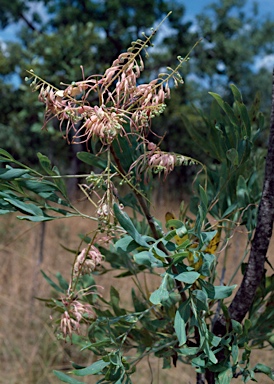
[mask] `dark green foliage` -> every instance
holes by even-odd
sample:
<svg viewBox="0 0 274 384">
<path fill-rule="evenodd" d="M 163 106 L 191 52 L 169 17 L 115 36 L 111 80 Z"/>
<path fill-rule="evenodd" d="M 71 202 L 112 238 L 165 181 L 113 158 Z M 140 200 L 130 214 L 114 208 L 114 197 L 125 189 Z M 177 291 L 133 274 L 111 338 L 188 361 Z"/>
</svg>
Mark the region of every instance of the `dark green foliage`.
<svg viewBox="0 0 274 384">
<path fill-rule="evenodd" d="M 186 133 L 182 134 L 182 116 L 188 116 L 195 127 L 200 123 L 189 107 L 190 103 L 201 103 L 201 99 L 209 105 L 207 81 L 213 89 L 217 83 L 222 85 L 221 94 L 225 94 L 228 83 L 235 82 L 244 93 L 249 105 L 256 91 L 261 91 L 264 111 L 268 111 L 270 86 L 269 73 L 263 68 L 254 73 L 252 66 L 262 55 L 271 53 L 270 40 L 273 30 L 273 21 L 259 18 L 258 12 L 248 16 L 242 12 L 247 1 L 216 1 L 208 11 L 197 16 L 195 33 L 191 30 L 192 22 L 184 20 L 184 8 L 179 2 L 153 1 L 144 1 L 136 3 L 127 0 L 96 2 L 87 0 L 70 2 L 62 1 L 39 1 L 43 7 L 41 13 L 33 12 L 38 2 L 17 0 L 12 3 L 6 2 L 2 3 L 0 20 L 3 28 L 13 22 L 22 21 L 23 26 L 18 36 L 20 42 L 10 43 L 0 52 L 1 92 L 1 137 L 6 149 L 15 157 L 28 164 L 35 164 L 37 160 L 35 154 L 38 149 L 49 156 L 58 165 L 61 170 L 70 169 L 74 148 L 68 149 L 60 140 L 60 134 L 54 119 L 48 126 L 48 131 L 41 136 L 40 129 L 43 125 L 43 113 L 40 105 L 24 84 L 25 70 L 31 68 L 42 77 L 57 86 L 62 82 L 66 83 L 82 79 L 80 65 L 84 66 L 85 76 L 102 72 L 123 51 L 138 37 L 166 15 L 169 10 L 173 12 L 169 18 L 170 35 L 160 34 L 157 38 L 157 45 L 161 44 L 161 50 L 152 50 L 147 66 L 149 70 L 156 71 L 164 66 L 174 64 L 177 54 L 184 56 L 199 38 L 204 39 L 195 50 L 189 64 L 185 63 L 183 76 L 186 82 L 185 86 L 178 90 L 166 114 L 157 124 L 157 134 L 168 132 L 165 149 L 180 152 L 181 148 L 189 147 L 190 138 Z M 194 81 L 187 77 L 190 72 L 200 76 Z M 193 146 L 189 154 L 194 158 L 197 154 Z M 11 83 L 16 73 L 16 86 Z M 183 169 L 179 175 L 186 174 L 189 170 Z M 251 29 L 244 29 L 247 24 Z"/>
<path fill-rule="evenodd" d="M 97 383 L 129 383 L 139 360 L 151 354 L 163 360 L 163 369 L 182 362 L 191 364 L 199 375 L 213 373 L 215 383 L 224 384 L 241 375 L 244 383 L 253 378 L 258 371 L 273 378 L 272 369 L 260 363 L 250 367 L 250 354 L 253 347 L 273 346 L 273 277 L 265 276 L 258 289 L 247 317 L 242 324 L 231 318 L 227 303 L 236 287 L 225 276 L 225 263 L 222 275 L 218 276 L 217 268 L 218 256 L 216 252 L 221 231 L 226 263 L 230 241 L 239 225 L 246 229 L 247 250 L 254 233 L 258 205 L 262 188 L 262 174 L 260 168 L 264 153 L 260 140 L 265 121 L 259 109 L 259 96 L 248 106 L 244 103 L 241 92 L 235 85 L 231 85 L 230 102 L 225 101 L 222 94 L 210 92 L 213 101 L 209 113 L 197 109 L 190 114 L 188 107 L 181 104 L 186 101 L 196 101 L 191 86 L 185 94 L 177 91 L 171 114 L 163 122 L 164 129 L 173 129 L 167 147 L 187 142 L 181 128 L 181 116 L 185 114 L 185 125 L 200 154 L 204 150 L 206 164 L 194 182 L 191 205 L 192 217 L 181 215 L 180 220 L 172 219 L 167 222 L 165 234 L 161 224 L 150 215 L 150 187 L 153 174 L 147 163 L 142 167 L 133 168 L 137 160 L 145 158 L 147 137 L 143 130 L 130 131 L 128 121 L 124 122 L 123 133 L 106 143 L 101 137 L 86 146 L 93 152 L 85 152 L 78 142 L 77 158 L 81 166 L 88 166 L 89 173 L 81 175 L 73 171 L 74 177 L 85 179 L 86 184 L 80 184 L 81 190 L 95 207 L 95 217 L 79 212 L 70 201 L 63 175 L 50 159 L 60 158 L 56 153 L 47 156 L 39 152 L 34 166 L 25 165 L 23 148 L 14 156 L 13 141 L 7 140 L 7 149 L 0 150 L 0 213 L 22 212 L 18 218 L 37 222 L 77 216 L 97 221 L 99 227 L 91 233 L 80 235 L 81 242 L 77 250 L 70 250 L 75 256 L 69 282 L 57 273 L 54 280 L 42 271 L 44 277 L 54 291 L 54 298 L 44 301 L 59 314 L 60 337 L 98 356 L 98 361 L 86 367 L 73 364 L 72 374 L 78 376 L 103 375 Z M 99 3 L 89 1 L 71 2 L 47 0 L 43 2 L 50 14 L 50 19 L 43 21 L 33 13 L 26 22 L 25 15 L 30 5 L 16 1 L 11 9 L 5 4 L 0 19 L 3 26 L 12 20 L 24 19 L 28 27 L 21 31 L 22 46 L 14 45 L 21 68 L 30 66 L 43 77 L 54 83 L 78 80 L 81 76 L 79 65 L 88 66 L 88 73 L 101 73 L 129 42 L 166 12 L 167 3 L 161 1 L 145 2 L 112 1 Z M 243 26 L 247 19 L 241 14 L 232 17 L 230 13 L 234 8 L 240 12 L 245 1 L 228 1 L 211 5 L 216 17 L 215 24 L 207 14 L 196 18 L 207 43 L 201 43 L 193 62 L 198 66 L 204 60 L 199 70 L 214 80 L 215 73 L 225 77 L 224 84 L 235 78 L 243 89 L 246 85 L 239 76 L 246 70 L 249 78 L 250 73 L 248 65 L 259 51 L 258 41 L 273 25 L 266 23 L 251 25 L 255 34 L 251 46 L 245 46 L 246 36 Z M 4 128 L 10 127 L 17 136 L 19 131 L 28 133 L 22 137 L 22 146 L 29 143 L 29 132 L 36 132 L 41 120 L 32 95 L 25 98 L 24 85 L 18 90 L 19 105 L 6 84 L 1 91 L 7 94 L 7 100 L 3 104 L 7 111 L 2 124 Z M 118 290 L 112 285 L 108 301 L 101 295 L 95 282 L 100 274 L 106 274 L 114 268 L 119 279 L 130 276 L 135 285 L 131 290 L 132 307 L 127 309 Z M 179 35 L 171 38 L 163 36 L 163 55 L 154 49 L 148 63 L 149 69 L 161 68 L 183 37 Z M 189 33 L 190 24 L 182 22 L 183 8 L 175 3 L 169 26 L 174 28 L 172 32 L 186 33 L 186 47 L 198 33 Z M 151 292 L 139 282 L 139 274 L 159 276 L 158 288 Z M 81 383 L 69 375 L 55 371 L 55 376 L 65 383 Z M 225 324 L 224 334 L 214 333 L 214 325 L 221 314 Z M 57 122 L 53 119 L 48 127 L 54 141 L 61 135 L 53 130 Z M 10 63 L 13 72 L 16 62 L 2 54 L 3 64 Z M 88 327 L 86 334 L 78 335 L 80 323 Z M 98 104 L 97 96 L 84 101 L 91 105 Z M 245 254 L 235 269 L 235 273 L 241 267 Z M 133 218 L 123 208 L 132 208 Z M 120 189 L 121 183 L 126 185 L 126 194 Z M 198 94 L 202 95 L 205 87 L 200 87 Z M 223 70 L 218 68 L 222 56 Z M 215 225 L 210 223 L 211 217 L 217 221 Z M 4 77 L 12 73 L 6 70 Z M 23 108 L 26 100 L 29 108 Z M 129 350 L 136 352 L 134 358 Z M 191 71 L 187 63 L 186 72 Z M 83 268 L 89 264 L 88 272 Z M 152 45 L 149 37 L 147 45 Z"/>
</svg>

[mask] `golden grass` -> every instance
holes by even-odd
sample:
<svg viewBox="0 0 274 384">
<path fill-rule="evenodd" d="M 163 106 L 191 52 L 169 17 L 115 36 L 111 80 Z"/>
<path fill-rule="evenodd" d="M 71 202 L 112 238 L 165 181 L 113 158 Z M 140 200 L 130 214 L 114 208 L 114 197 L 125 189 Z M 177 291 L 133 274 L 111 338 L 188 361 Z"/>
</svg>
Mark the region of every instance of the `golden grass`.
<svg viewBox="0 0 274 384">
<path fill-rule="evenodd" d="M 37 300 L 33 296 L 49 298 L 52 292 L 40 273 L 40 268 L 50 275 L 60 271 L 68 280 L 73 256 L 62 248 L 60 244 L 76 250 L 79 240 L 77 233 L 88 233 L 92 228 L 92 222 L 84 219 L 69 219 L 46 224 L 46 234 L 45 238 L 43 260 L 39 260 L 41 232 L 41 224 L 35 224 L 16 220 L 14 215 L 0 217 L 0 244 L 1 264 L 0 277 L 1 281 L 0 294 L 1 315 L 0 320 L 0 384 L 57 384 L 61 382 L 52 374 L 52 369 L 71 369 L 70 360 L 79 363 L 89 363 L 93 362 L 93 357 L 88 355 L 78 358 L 77 351 L 69 345 L 56 341 L 55 328 L 50 319 L 50 310 Z M 149 360 L 139 363 L 137 372 L 132 378 L 134 383 L 143 384 L 195 383 L 195 371 L 189 366 L 184 366 L 179 364 L 177 368 L 166 370 L 161 369 L 162 362 L 151 356 Z M 107 293 L 111 284 L 117 286 L 123 300 L 128 301 L 130 279 L 118 280 L 105 275 L 96 283 L 104 286 Z M 230 252 L 227 276 L 231 275 L 240 256 L 243 243 L 241 234 L 237 234 Z M 274 364 L 272 351 L 264 351 L 253 352 L 252 362 L 260 362 L 273 366 Z M 157 217 L 163 220 L 167 208 L 157 206 Z M 96 383 L 99 378 L 91 377 L 82 381 L 92 384 Z M 272 382 L 264 376 L 258 377 L 258 381 L 266 384 Z M 154 278 L 151 282 L 150 289 L 156 288 L 158 282 Z M 273 261 L 273 242 L 269 253 Z M 240 383 L 240 379 L 232 382 Z M 240 281 L 237 275 L 236 280 Z"/>
</svg>

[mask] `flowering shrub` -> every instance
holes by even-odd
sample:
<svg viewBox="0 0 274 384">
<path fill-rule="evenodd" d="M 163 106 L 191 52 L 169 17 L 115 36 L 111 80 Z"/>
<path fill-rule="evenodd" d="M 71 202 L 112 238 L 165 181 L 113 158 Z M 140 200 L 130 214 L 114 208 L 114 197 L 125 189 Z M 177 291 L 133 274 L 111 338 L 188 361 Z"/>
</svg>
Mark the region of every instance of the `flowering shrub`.
<svg viewBox="0 0 274 384">
<path fill-rule="evenodd" d="M 220 277 L 216 269 L 220 253 L 225 252 L 225 261 L 229 256 L 229 246 L 239 226 L 245 226 L 248 250 L 256 222 L 257 207 L 260 196 L 260 180 L 257 176 L 256 138 L 263 127 L 263 121 L 256 102 L 250 112 L 246 109 L 239 91 L 235 86 L 231 87 L 235 101 L 232 108 L 216 94 L 211 94 L 215 100 L 210 119 L 204 116 L 205 132 L 188 129 L 204 150 L 217 160 L 218 165 L 207 168 L 197 160 L 181 154 L 163 152 L 149 137 L 162 141 L 152 129 L 151 120 L 165 111 L 165 99 L 170 98 L 172 86 L 184 83 L 179 72 L 186 59 L 178 58 L 178 65 L 147 83 L 141 83 L 141 74 L 144 69 L 144 54 L 157 30 L 135 42 L 126 52 L 121 54 L 102 75 L 94 75 L 71 84 L 60 90 L 44 81 L 34 71 L 29 71 L 32 89 L 39 92 L 39 100 L 45 104 L 45 127 L 53 119 L 59 120 L 61 130 L 69 143 L 86 143 L 87 151 L 77 153 L 79 160 L 102 171 L 81 176 L 84 181 L 78 185 L 96 211 L 94 217 L 79 211 L 69 199 L 64 178 L 46 156 L 38 153 L 41 171 L 34 170 L 20 163 L 4 150 L 0 150 L 1 162 L 7 164 L 5 169 L 1 169 L 1 214 L 19 210 L 23 215 L 18 218 L 40 222 L 81 215 L 98 223 L 96 230 L 83 236 L 75 255 L 69 283 L 60 274 L 56 283 L 43 272 L 44 276 L 61 297 L 47 300 L 48 305 L 59 314 L 59 337 L 74 342 L 98 356 L 98 361 L 85 368 L 75 365 L 72 374 L 77 376 L 102 375 L 98 383 L 131 383 L 131 375 L 135 372 L 138 361 L 151 353 L 162 359 L 164 369 L 180 363 L 191 363 L 197 373 L 197 382 L 203 382 L 205 376 L 208 382 L 229 383 L 233 377 L 241 375 L 244 381 L 254 377 L 254 372 L 262 372 L 273 378 L 272 370 L 261 363 L 252 368 L 249 361 L 251 347 L 273 345 L 273 333 L 257 334 L 257 325 L 263 323 L 270 328 L 270 293 L 274 286 L 273 278 L 267 277 L 261 283 L 261 293 L 257 295 L 243 324 L 231 317 L 226 300 L 237 286 L 225 280 L 225 264 Z M 193 184 L 194 192 L 191 205 L 192 216 L 182 210 L 178 219 L 172 214 L 167 215 L 166 228 L 150 214 L 150 191 L 154 174 L 167 176 L 176 166 L 194 164 L 204 171 Z M 109 302 L 104 299 L 101 288 L 95 281 L 97 275 L 107 271 L 102 268 L 107 264 L 122 272 L 119 277 L 132 276 L 136 286 L 132 291 L 132 310 L 123 309 L 118 291 L 112 286 Z M 142 273 L 161 277 L 161 283 L 154 292 L 148 293 L 137 278 Z M 80 383 L 71 376 L 55 371 L 55 375 L 65 383 Z M 142 215 L 142 219 L 130 218 L 124 207 Z M 127 195 L 121 187 L 121 183 L 127 186 Z M 221 331 L 215 325 L 219 323 L 224 326 Z M 244 349 L 243 357 L 239 355 L 240 347 Z M 136 351 L 136 356 L 128 353 L 132 349 Z M 81 332 L 81 323 L 86 325 Z"/>
</svg>

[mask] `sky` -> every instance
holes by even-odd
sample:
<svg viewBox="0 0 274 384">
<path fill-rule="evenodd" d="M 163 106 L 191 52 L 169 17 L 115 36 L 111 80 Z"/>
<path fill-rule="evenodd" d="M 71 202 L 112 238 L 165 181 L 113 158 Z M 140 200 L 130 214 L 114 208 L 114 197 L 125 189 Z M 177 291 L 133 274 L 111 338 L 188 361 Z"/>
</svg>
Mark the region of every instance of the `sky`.
<svg viewBox="0 0 274 384">
<path fill-rule="evenodd" d="M 185 19 L 194 19 L 196 14 L 200 13 L 204 8 L 213 2 L 213 0 L 181 0 L 181 2 L 185 7 Z M 267 16 L 272 15 L 274 18 L 274 0 L 257 0 L 259 7 L 260 14 L 263 16 Z M 9 27 L 2 31 L 0 29 L 0 41 L 11 40 L 16 40 L 16 32 L 19 26 L 15 24 Z M 247 0 L 247 11 L 251 9 L 253 4 L 254 0 Z M 34 5 L 37 11 L 39 10 L 36 5 Z M 40 5 L 37 6 L 40 7 Z"/>
<path fill-rule="evenodd" d="M 215 1 L 213 0 L 183 0 L 182 3 L 185 6 L 186 10 L 185 16 L 188 18 L 193 18 L 196 14 L 201 13 L 202 10 L 207 6 L 213 2 Z M 258 5 L 260 14 L 263 16 L 272 14 L 272 17 L 274 17 L 274 0 L 257 0 Z M 252 6 L 254 2 L 254 0 L 247 0 L 247 10 L 253 9 L 252 8 Z"/>
<path fill-rule="evenodd" d="M 216 1 L 217 0 L 179 0 L 185 7 L 185 12 L 184 19 L 185 21 L 189 20 L 193 21 L 193 25 L 195 29 L 195 16 L 203 11 L 207 6 Z M 269 17 L 274 19 L 274 0 L 257 0 L 259 12 L 262 17 Z M 6 41 L 17 41 L 16 34 L 20 28 L 20 24 L 14 24 L 3 30 L 0 30 L 0 44 Z M 260 59 L 257 63 L 255 63 L 254 69 L 258 70 L 261 66 L 266 67 L 270 70 L 272 70 L 274 63 L 274 53 L 269 55 L 265 56 L 264 60 Z M 254 0 L 248 0 L 245 8 L 247 12 L 251 10 L 254 2 Z M 41 12 L 42 5 L 33 3 L 33 9 L 39 13 Z"/>
</svg>

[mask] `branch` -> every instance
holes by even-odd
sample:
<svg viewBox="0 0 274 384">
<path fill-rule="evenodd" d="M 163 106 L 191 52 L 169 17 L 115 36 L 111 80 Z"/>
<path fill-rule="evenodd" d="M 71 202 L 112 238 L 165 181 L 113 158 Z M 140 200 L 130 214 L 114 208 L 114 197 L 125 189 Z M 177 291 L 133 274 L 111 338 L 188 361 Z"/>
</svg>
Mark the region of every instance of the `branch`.
<svg viewBox="0 0 274 384">
<path fill-rule="evenodd" d="M 148 223 L 154 237 L 157 241 L 160 238 L 153 218 L 151 215 L 145 200 L 143 196 L 135 190 L 133 190 Z M 159 243 L 158 247 L 167 255 L 166 259 L 171 266 L 173 273 L 178 274 L 177 268 L 176 267 L 173 263 L 173 259 L 169 257 L 169 253 L 162 243 Z M 117 157 L 115 152 L 112 146 L 110 146 L 110 151 L 114 159 L 119 170 L 123 176 L 127 176 L 124 170 L 118 157 Z M 181 282 L 175 279 L 175 284 L 183 302 L 187 300 L 187 298 L 182 286 Z"/>
<path fill-rule="evenodd" d="M 247 313 L 253 301 L 258 286 L 263 276 L 264 270 L 264 264 L 266 260 L 266 256 L 272 234 L 272 230 L 274 217 L 274 72 L 273 70 L 272 95 L 271 122 L 267 157 L 266 158 L 265 175 L 261 201 L 259 207 L 256 228 L 249 259 L 246 271 L 239 289 L 229 308 L 229 312 L 232 319 L 241 322 Z"/>
<path fill-rule="evenodd" d="M 247 267 L 240 287 L 236 295 L 229 306 L 229 310 L 230 318 L 239 322 L 243 320 L 250 308 L 254 299 L 256 291 L 263 276 L 267 252 L 272 234 L 273 223 L 274 219 L 274 71 L 273 69 L 272 84 L 272 98 L 271 119 L 268 149 L 266 160 L 264 181 L 262 195 L 258 211 L 257 222 Z M 226 320 L 221 315 L 214 324 L 212 331 L 215 335 L 222 337 L 226 334 L 227 328 Z M 207 384 L 215 384 L 215 373 L 207 370 L 206 374 Z M 219 361 L 225 358 L 224 351 L 220 351 L 217 355 Z"/>
<path fill-rule="evenodd" d="M 20 13 L 20 16 L 30 29 L 36 32 L 42 33 L 39 31 L 38 31 L 36 27 L 27 19 L 23 13 Z"/>
</svg>

